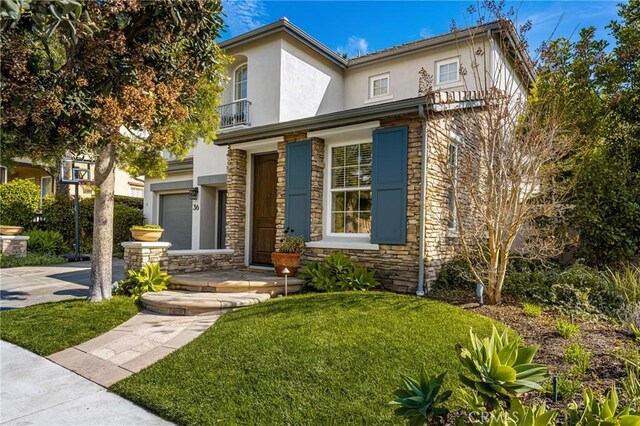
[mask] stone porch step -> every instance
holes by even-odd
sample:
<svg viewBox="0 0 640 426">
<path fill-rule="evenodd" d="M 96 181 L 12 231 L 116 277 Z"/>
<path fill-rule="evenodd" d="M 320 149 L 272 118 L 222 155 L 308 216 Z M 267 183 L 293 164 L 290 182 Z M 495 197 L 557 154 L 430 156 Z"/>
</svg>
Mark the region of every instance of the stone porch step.
<svg viewBox="0 0 640 426">
<path fill-rule="evenodd" d="M 229 310 L 255 304 L 270 299 L 270 294 L 248 293 L 219 293 L 186 291 L 167 290 L 159 292 L 148 292 L 143 294 L 140 299 L 144 306 L 149 310 L 158 313 L 172 315 L 197 315 L 205 313 L 223 313 Z"/>
<path fill-rule="evenodd" d="M 173 275 L 170 281 L 169 288 L 176 290 L 181 290 L 194 292 L 221 293 L 242 293 L 265 294 L 272 296 L 284 294 L 285 290 L 285 278 L 277 276 L 272 272 L 232 271 L 212 271 L 207 272 Z M 303 280 L 291 276 L 288 280 L 287 290 L 289 294 L 301 291 L 303 283 Z"/>
</svg>

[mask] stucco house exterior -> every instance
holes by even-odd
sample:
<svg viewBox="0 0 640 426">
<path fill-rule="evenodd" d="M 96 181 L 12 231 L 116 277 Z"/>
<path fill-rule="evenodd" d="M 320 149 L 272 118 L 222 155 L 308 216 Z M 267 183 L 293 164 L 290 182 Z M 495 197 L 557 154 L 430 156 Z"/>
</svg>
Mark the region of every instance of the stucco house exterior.
<svg viewBox="0 0 640 426">
<path fill-rule="evenodd" d="M 533 77 L 532 71 L 516 73 L 509 63 L 511 55 L 527 55 L 514 46 L 514 52 L 503 52 L 496 38 L 518 37 L 499 23 L 489 23 L 464 32 L 439 35 L 346 60 L 285 19 L 222 42 L 221 46 L 236 59 L 228 68 L 230 79 L 220 108 L 221 130 L 214 145 L 199 144 L 183 161 L 170 161 L 167 179 L 149 179 L 145 180 L 145 215 L 148 221 L 165 227 L 164 241 L 171 242 L 174 254 L 205 256 L 223 252 L 229 258 L 226 267 L 270 267 L 270 253 L 277 249 L 286 227 L 291 228 L 307 241 L 306 260 L 317 260 L 338 249 L 346 252 L 357 263 L 377 270 L 378 279 L 387 290 L 422 294 L 442 264 L 453 256 L 457 236 L 450 219 L 452 206 L 447 187 L 439 169 L 428 160 L 437 149 L 456 149 L 430 142 L 433 123 L 425 118 L 426 99 L 418 95 L 419 71 L 423 68 L 434 76 L 433 90 L 463 92 L 478 90 L 470 81 L 465 81 L 460 71 L 474 60 L 466 42 L 472 37 L 474 45 L 482 46 L 486 56 L 481 66 L 512 74 L 524 95 Z"/>
</svg>

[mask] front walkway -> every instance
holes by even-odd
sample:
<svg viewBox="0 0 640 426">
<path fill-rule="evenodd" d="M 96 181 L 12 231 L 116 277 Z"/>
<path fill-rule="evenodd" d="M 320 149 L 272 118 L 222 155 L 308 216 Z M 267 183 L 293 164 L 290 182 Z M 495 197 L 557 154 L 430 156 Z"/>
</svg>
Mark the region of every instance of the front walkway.
<svg viewBox="0 0 640 426">
<path fill-rule="evenodd" d="M 42 266 L 31 266 L 0 269 L 0 310 L 18 308 L 35 304 L 58 301 L 76 297 L 81 298 L 87 297 L 89 293 L 91 262 L 86 260 L 81 262 L 71 262 L 63 264 Z M 114 281 L 123 278 L 124 260 L 114 258 L 112 270 Z"/>
<path fill-rule="evenodd" d="M 59 352 L 48 357 L 52 361 L 100 385 L 107 387 L 137 372 L 163 358 L 194 339 L 207 329 L 218 319 L 220 315 L 178 316 L 157 314 L 144 310 L 126 322 L 102 335 L 71 348 Z"/>
<path fill-rule="evenodd" d="M 104 388 L 28 351 L 0 340 L 1 371 L 2 381 L 0 404 L 0 424 L 5 425 L 22 425 L 27 424 L 48 425 L 171 425 L 169 423 L 125 399 L 109 392 Z"/>
</svg>

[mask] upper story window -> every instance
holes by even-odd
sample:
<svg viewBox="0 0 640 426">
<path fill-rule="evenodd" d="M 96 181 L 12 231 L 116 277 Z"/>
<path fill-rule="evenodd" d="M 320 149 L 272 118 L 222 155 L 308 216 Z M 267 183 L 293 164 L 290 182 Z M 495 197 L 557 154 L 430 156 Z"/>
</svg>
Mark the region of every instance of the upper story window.
<svg viewBox="0 0 640 426">
<path fill-rule="evenodd" d="M 452 83 L 459 81 L 459 59 L 447 59 L 449 60 L 440 61 L 436 63 L 437 79 L 437 85 Z"/>
<path fill-rule="evenodd" d="M 334 146 L 330 148 L 330 162 L 331 166 L 329 179 L 331 200 L 330 233 L 335 234 L 356 234 L 371 235 L 371 192 L 372 154 L 372 141 L 364 141 L 356 143 L 351 142 Z"/>
<path fill-rule="evenodd" d="M 369 98 L 374 98 L 387 95 L 389 94 L 389 73 L 388 73 L 378 75 L 369 77 Z"/>
<path fill-rule="evenodd" d="M 247 98 L 247 65 L 243 64 L 235 70 L 234 77 L 234 100 L 242 100 Z"/>
</svg>

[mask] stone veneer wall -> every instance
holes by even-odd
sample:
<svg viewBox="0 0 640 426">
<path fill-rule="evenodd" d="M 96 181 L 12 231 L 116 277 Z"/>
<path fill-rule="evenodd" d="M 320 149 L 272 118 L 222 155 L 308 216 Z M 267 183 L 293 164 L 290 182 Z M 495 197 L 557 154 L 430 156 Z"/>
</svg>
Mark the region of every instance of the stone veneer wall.
<svg viewBox="0 0 640 426">
<path fill-rule="evenodd" d="M 187 273 L 207 271 L 218 270 L 229 270 L 233 268 L 232 261 L 233 252 L 229 250 L 230 251 L 222 253 L 190 254 L 174 254 L 169 251 L 168 260 L 168 265 L 167 272 L 171 274 Z"/>
<path fill-rule="evenodd" d="M 231 265 L 236 267 L 244 265 L 245 258 L 246 204 L 247 151 L 231 148 L 228 150 L 227 159 L 227 194 L 226 217 L 227 221 L 226 228 L 226 248 L 235 251 L 231 258 Z"/>
<path fill-rule="evenodd" d="M 346 254 L 350 255 L 356 264 L 377 270 L 377 277 L 385 289 L 397 292 L 412 293 L 417 290 L 419 251 L 420 188 L 422 153 L 422 122 L 417 113 L 381 119 L 381 127 L 409 125 L 408 144 L 407 238 L 404 245 L 380 245 L 378 250 L 364 250 L 342 249 Z M 447 148 L 447 143 L 437 141 L 433 128 L 429 128 L 429 154 L 427 168 L 427 188 L 425 234 L 425 282 L 433 282 L 440 267 L 454 256 L 457 238 L 449 235 L 446 225 L 447 209 L 447 184 L 437 163 L 435 154 Z M 231 263 L 235 267 L 244 265 L 245 249 L 246 152 L 230 148 L 228 158 L 227 247 L 235 250 Z M 322 240 L 323 219 L 324 161 L 325 146 L 323 139 L 313 138 L 312 151 L 311 241 Z M 284 141 L 277 144 L 278 159 L 277 170 L 278 179 L 277 186 L 276 249 L 280 244 L 280 239 L 284 231 L 286 150 L 286 143 L 308 140 L 306 131 L 284 134 Z M 330 253 L 339 249 L 308 248 L 302 260 L 304 262 L 323 259 Z"/>
<path fill-rule="evenodd" d="M 1 242 L 0 250 L 0 254 L 7 256 L 25 257 L 27 253 L 27 242 L 29 238 L 28 236 L 0 236 Z"/>
<path fill-rule="evenodd" d="M 169 259 L 167 251 L 172 244 L 164 242 L 124 242 L 120 244 L 124 247 L 124 276 L 127 276 L 127 271 L 131 269 L 137 271 L 144 267 L 147 263 L 160 263 L 161 270 L 166 271 L 168 270 Z"/>
</svg>

